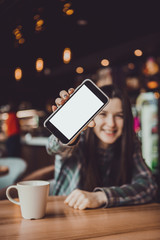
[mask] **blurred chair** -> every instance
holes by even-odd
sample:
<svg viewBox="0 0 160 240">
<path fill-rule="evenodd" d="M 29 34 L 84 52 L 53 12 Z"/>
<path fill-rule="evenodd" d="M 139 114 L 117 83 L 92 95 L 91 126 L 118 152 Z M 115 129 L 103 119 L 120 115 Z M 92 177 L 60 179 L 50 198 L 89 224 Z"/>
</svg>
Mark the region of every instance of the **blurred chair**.
<svg viewBox="0 0 160 240">
<path fill-rule="evenodd" d="M 0 189 L 4 188 L 15 183 L 20 177 L 22 177 L 25 172 L 27 168 L 27 163 L 21 158 L 11 157 L 8 157 L 4 158 L 0 158 L 0 165 L 5 166 L 7 166 L 9 168 L 9 172 L 5 175 L 4 176 L 0 176 Z"/>
<path fill-rule="evenodd" d="M 24 181 L 33 180 L 45 180 L 49 181 L 50 184 L 49 195 L 53 195 L 54 181 L 54 166 L 53 164 L 48 166 L 47 166 L 37 170 L 24 177 L 22 180 Z"/>
</svg>

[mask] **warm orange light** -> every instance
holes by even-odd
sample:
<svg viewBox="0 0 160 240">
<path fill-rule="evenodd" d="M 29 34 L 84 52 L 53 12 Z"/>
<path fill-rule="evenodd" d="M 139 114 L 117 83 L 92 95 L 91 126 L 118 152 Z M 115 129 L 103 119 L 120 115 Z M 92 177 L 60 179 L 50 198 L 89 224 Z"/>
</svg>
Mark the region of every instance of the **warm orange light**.
<svg viewBox="0 0 160 240">
<path fill-rule="evenodd" d="M 109 60 L 105 59 L 104 58 L 101 62 L 101 65 L 104 66 L 108 66 L 109 64 Z"/>
<path fill-rule="evenodd" d="M 71 6 L 71 4 L 69 3 L 67 3 L 65 4 L 64 5 L 65 8 L 70 8 Z"/>
<path fill-rule="evenodd" d="M 37 21 L 36 25 L 38 26 L 42 26 L 44 23 L 45 22 L 41 19 Z"/>
<path fill-rule="evenodd" d="M 66 11 L 69 9 L 67 8 L 63 8 L 63 12 L 66 13 Z"/>
<path fill-rule="evenodd" d="M 20 81 L 22 77 L 22 72 L 21 67 L 20 69 L 19 67 L 15 69 L 15 73 L 14 73 L 16 81 Z"/>
<path fill-rule="evenodd" d="M 11 32 L 15 35 L 19 33 L 20 33 L 20 31 L 22 28 L 22 26 L 20 25 Z"/>
<path fill-rule="evenodd" d="M 42 58 L 38 58 L 36 61 L 36 69 L 39 73 L 40 72 L 42 71 L 44 66 L 44 62 Z"/>
<path fill-rule="evenodd" d="M 35 29 L 37 31 L 41 31 L 42 29 L 42 27 L 41 26 L 37 26 L 36 24 Z"/>
<path fill-rule="evenodd" d="M 17 33 L 15 37 L 17 38 L 15 39 L 20 39 L 22 37 L 21 33 Z"/>
<path fill-rule="evenodd" d="M 137 49 L 134 51 L 134 55 L 138 57 L 142 56 L 143 52 L 139 49 Z"/>
<path fill-rule="evenodd" d="M 26 39 L 22 38 L 20 39 L 19 40 L 19 44 L 22 44 L 26 41 L 24 40 Z"/>
<path fill-rule="evenodd" d="M 65 48 L 63 52 L 63 61 L 66 65 L 67 64 L 70 62 L 71 58 L 71 52 L 70 48 Z"/>
<path fill-rule="evenodd" d="M 69 9 L 66 11 L 66 15 L 71 15 L 75 12 L 74 11 L 73 9 Z"/>
<path fill-rule="evenodd" d="M 77 67 L 76 70 L 77 73 L 80 74 L 84 72 L 84 69 L 81 67 Z"/>
<path fill-rule="evenodd" d="M 147 84 L 148 88 L 153 89 L 157 88 L 158 86 L 158 82 L 154 81 L 149 81 Z"/>
<path fill-rule="evenodd" d="M 74 10 L 69 8 L 71 7 L 71 3 L 66 3 L 65 5 L 64 3 L 63 12 L 67 13 L 65 14 L 68 15 L 72 15 L 74 12 Z"/>
<path fill-rule="evenodd" d="M 13 30 L 13 34 L 16 35 L 20 33 L 20 32 L 17 28 Z"/>
</svg>

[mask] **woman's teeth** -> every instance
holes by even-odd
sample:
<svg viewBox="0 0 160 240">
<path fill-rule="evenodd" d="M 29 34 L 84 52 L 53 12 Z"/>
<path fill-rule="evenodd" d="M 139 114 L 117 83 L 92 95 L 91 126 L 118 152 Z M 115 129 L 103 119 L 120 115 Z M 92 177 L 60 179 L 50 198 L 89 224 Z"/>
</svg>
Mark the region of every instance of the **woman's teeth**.
<svg viewBox="0 0 160 240">
<path fill-rule="evenodd" d="M 115 129 L 114 131 L 108 130 L 103 130 L 104 132 L 108 134 L 112 134 L 115 133 Z"/>
</svg>

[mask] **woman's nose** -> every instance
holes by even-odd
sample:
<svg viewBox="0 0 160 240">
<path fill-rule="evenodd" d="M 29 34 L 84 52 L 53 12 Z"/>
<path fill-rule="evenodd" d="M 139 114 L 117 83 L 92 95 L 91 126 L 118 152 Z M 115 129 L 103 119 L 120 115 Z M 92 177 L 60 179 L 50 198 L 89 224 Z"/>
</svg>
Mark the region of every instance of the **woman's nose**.
<svg viewBox="0 0 160 240">
<path fill-rule="evenodd" d="M 114 116 L 112 115 L 108 115 L 106 119 L 106 121 L 107 125 L 111 127 L 115 126 Z"/>
</svg>

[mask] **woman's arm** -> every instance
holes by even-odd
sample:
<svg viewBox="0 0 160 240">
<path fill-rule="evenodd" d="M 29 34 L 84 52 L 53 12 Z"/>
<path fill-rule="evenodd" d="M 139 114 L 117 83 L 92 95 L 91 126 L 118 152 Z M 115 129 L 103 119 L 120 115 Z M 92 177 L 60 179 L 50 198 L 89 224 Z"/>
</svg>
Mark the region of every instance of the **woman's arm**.
<svg viewBox="0 0 160 240">
<path fill-rule="evenodd" d="M 99 190 L 103 191 L 106 195 L 108 202 L 107 206 L 109 207 L 116 206 L 127 205 L 142 204 L 154 201 L 157 193 L 157 185 L 153 177 L 151 172 L 145 163 L 142 156 L 141 151 L 139 146 L 137 146 L 133 157 L 134 161 L 133 177 L 132 178 L 131 184 L 126 184 L 119 187 L 115 186 L 105 188 L 96 188 L 95 191 Z"/>
<path fill-rule="evenodd" d="M 142 157 L 140 148 L 137 148 L 133 157 L 134 161 L 133 177 L 131 183 L 132 184 L 126 184 L 121 186 L 103 187 L 100 188 L 98 187 L 94 189 L 94 192 L 90 192 L 79 190 L 75 190 L 66 198 L 65 203 L 72 207 L 76 209 L 81 209 L 102 207 L 112 207 L 125 205 L 129 205 L 142 204 L 150 202 L 154 200 L 157 192 L 157 185 L 154 180 L 151 172 L 145 163 Z"/>
<path fill-rule="evenodd" d="M 107 204 L 107 199 L 105 193 L 101 191 L 95 192 L 89 192 L 77 189 L 76 189 L 65 199 L 64 203 L 75 209 L 84 210 L 82 209 L 91 208 L 96 208 L 104 206 Z"/>
<path fill-rule="evenodd" d="M 48 141 L 46 147 L 47 152 L 49 155 L 53 155 L 57 154 L 65 156 L 69 155 L 68 156 L 72 154 L 79 141 L 79 137 L 74 141 L 72 145 L 67 145 L 63 144 L 53 135 L 51 135 L 48 139 Z"/>
</svg>

